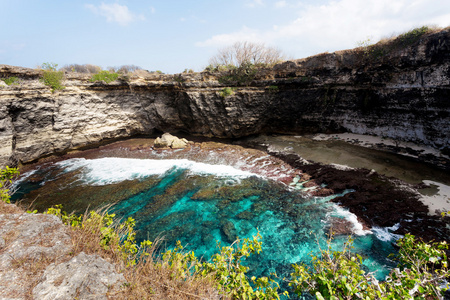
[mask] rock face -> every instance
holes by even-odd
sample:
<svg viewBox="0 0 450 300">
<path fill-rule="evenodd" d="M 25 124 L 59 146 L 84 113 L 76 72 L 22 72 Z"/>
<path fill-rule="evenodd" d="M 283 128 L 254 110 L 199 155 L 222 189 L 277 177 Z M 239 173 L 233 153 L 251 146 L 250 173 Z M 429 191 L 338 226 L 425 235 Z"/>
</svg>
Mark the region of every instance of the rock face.
<svg viewBox="0 0 450 300">
<path fill-rule="evenodd" d="M 17 76 L 23 80 L 20 86 L 0 87 L 0 165 L 28 162 L 47 155 L 98 143 L 107 140 L 151 133 L 155 130 L 166 132 L 181 132 L 208 137 L 235 138 L 261 133 L 300 133 L 348 131 L 361 134 L 379 135 L 431 146 L 449 153 L 450 115 L 450 30 L 446 29 L 439 32 L 425 35 L 404 47 L 395 47 L 387 43 L 370 56 L 362 48 L 318 55 L 304 59 L 282 63 L 269 70 L 263 70 L 246 86 L 239 85 L 233 94 L 225 97 L 219 93 L 224 87 L 232 85 L 219 83 L 220 74 L 205 72 L 193 74 L 165 75 L 153 75 L 145 77 L 132 77 L 129 82 L 119 81 L 108 84 L 90 82 L 87 75 L 66 73 L 65 89 L 53 93 L 37 79 L 40 73 L 34 70 L 0 65 L 0 77 Z"/>
<path fill-rule="evenodd" d="M 36 299 L 48 300 L 59 299 L 61 300 L 66 299 L 108 299 L 106 295 L 111 287 L 117 287 L 125 282 L 124 276 L 115 272 L 113 265 L 96 255 L 87 255 L 83 252 L 67 262 L 56 265 L 52 263 L 45 271 L 42 280 L 33 290 L 33 297 Z"/>
<path fill-rule="evenodd" d="M 16 299 L 24 299 L 28 291 L 29 278 L 32 277 L 36 269 L 50 260 L 67 255 L 71 249 L 71 239 L 67 230 L 56 216 L 49 215 L 25 214 L 6 214 L 0 215 L 0 295 L 7 298 Z"/>
<path fill-rule="evenodd" d="M 113 265 L 96 255 L 88 255 L 81 253 L 71 259 L 70 255 L 73 250 L 70 229 L 62 224 L 61 220 L 55 216 L 51 215 L 19 213 L 17 209 L 10 208 L 14 205 L 0 202 L 0 299 L 106 299 L 108 293 L 121 286 L 125 281 L 124 275 L 115 273 Z"/>
</svg>

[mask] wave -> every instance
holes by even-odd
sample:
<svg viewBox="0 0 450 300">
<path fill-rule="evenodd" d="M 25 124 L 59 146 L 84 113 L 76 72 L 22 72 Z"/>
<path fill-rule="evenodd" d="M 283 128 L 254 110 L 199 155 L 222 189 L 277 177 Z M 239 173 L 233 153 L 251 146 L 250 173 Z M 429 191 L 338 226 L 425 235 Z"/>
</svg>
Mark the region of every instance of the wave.
<svg viewBox="0 0 450 300">
<path fill-rule="evenodd" d="M 175 168 L 187 170 L 190 174 L 207 175 L 212 175 L 220 177 L 247 178 L 253 176 L 260 176 L 253 173 L 237 169 L 231 166 L 223 165 L 214 165 L 196 162 L 185 159 L 165 159 L 161 160 L 147 159 L 117 158 L 112 157 L 93 159 L 76 158 L 70 159 L 54 164 L 64 169 L 65 173 L 79 170 L 83 173 L 80 177 L 84 184 L 95 185 L 103 185 L 117 183 L 126 180 L 131 180 L 143 178 L 153 175 L 162 175 Z"/>
</svg>

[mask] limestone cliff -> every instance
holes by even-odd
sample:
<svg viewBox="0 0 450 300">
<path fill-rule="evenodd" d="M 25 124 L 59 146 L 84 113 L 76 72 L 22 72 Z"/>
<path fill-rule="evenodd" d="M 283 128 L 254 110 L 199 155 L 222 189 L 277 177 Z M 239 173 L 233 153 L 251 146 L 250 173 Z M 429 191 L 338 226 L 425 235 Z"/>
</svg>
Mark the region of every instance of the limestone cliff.
<svg viewBox="0 0 450 300">
<path fill-rule="evenodd" d="M 47 155 L 97 143 L 107 140 L 151 133 L 155 130 L 174 132 L 179 131 L 208 137 L 235 138 L 264 132 L 297 133 L 328 131 L 348 131 L 356 133 L 378 135 L 429 145 L 449 153 L 450 131 L 450 28 L 438 32 L 425 35 L 407 45 L 388 44 L 372 49 L 375 53 L 360 49 L 321 54 L 309 58 L 281 63 L 269 70 L 261 70 L 249 84 L 237 86 L 233 94 L 225 97 L 220 92 L 227 84 L 220 83 L 220 73 L 205 72 L 192 74 L 135 76 L 126 81 L 119 80 L 109 84 L 99 82 L 91 83 L 88 75 L 70 73 L 66 74 L 65 89 L 54 93 L 39 81 L 40 71 L 0 65 L 0 78 L 17 75 L 22 81 L 20 85 L 0 87 L 0 165 L 28 162 Z"/>
</svg>

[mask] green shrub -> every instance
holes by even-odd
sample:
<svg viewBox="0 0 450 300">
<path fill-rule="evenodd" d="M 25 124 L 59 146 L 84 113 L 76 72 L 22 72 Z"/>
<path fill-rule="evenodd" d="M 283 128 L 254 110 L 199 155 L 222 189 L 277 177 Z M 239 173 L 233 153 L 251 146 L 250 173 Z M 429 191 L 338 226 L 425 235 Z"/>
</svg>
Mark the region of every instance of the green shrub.
<svg viewBox="0 0 450 300">
<path fill-rule="evenodd" d="M 234 94 L 234 89 L 229 87 L 227 87 L 223 89 L 219 92 L 219 95 L 223 98 L 228 97 L 226 96 L 230 96 Z"/>
<path fill-rule="evenodd" d="M 114 225 L 114 214 L 102 213 L 92 211 L 87 215 L 81 216 L 69 215 L 62 211 L 61 205 L 47 209 L 46 214 L 52 214 L 61 218 L 64 224 L 68 225 L 75 229 L 85 230 L 98 236 L 98 242 L 103 250 L 114 253 L 127 268 L 135 268 L 134 271 L 140 270 L 136 263 L 146 263 L 148 258 L 155 259 L 154 265 L 171 270 L 171 280 L 185 280 L 189 277 L 200 278 L 213 278 L 216 287 L 220 293 L 235 299 L 280 299 L 277 291 L 279 286 L 275 281 L 267 277 L 258 278 L 254 277 L 249 280 L 245 274 L 248 272 L 249 268 L 242 265 L 243 260 L 251 255 L 261 253 L 261 237 L 259 233 L 251 239 L 237 240 L 230 246 L 221 247 L 220 252 L 216 254 L 208 261 L 200 261 L 193 252 L 185 252 L 179 241 L 175 248 L 162 253 L 160 259 L 150 256 L 152 242 L 146 240 L 136 245 L 134 227 L 136 222 L 131 218 L 118 225 Z M 253 281 L 253 287 L 249 284 Z"/>
<path fill-rule="evenodd" d="M 92 76 L 90 80 L 91 82 L 102 81 L 103 81 L 108 84 L 109 83 L 114 81 L 119 78 L 119 74 L 116 72 L 112 72 L 104 70 L 92 75 Z"/>
<path fill-rule="evenodd" d="M 14 179 L 19 175 L 19 173 L 17 169 L 6 166 L 5 168 L 0 170 L 0 201 L 2 201 L 6 203 L 10 203 L 10 188 Z"/>
<path fill-rule="evenodd" d="M 19 83 L 19 78 L 17 77 L 11 76 L 13 77 L 4 78 L 0 79 L 3 80 L 8 86 L 13 85 L 18 85 Z"/>
<path fill-rule="evenodd" d="M 279 87 L 274 85 L 270 85 L 272 86 L 268 86 L 267 90 L 268 88 L 269 92 L 274 93 L 278 92 L 279 91 Z"/>
<path fill-rule="evenodd" d="M 415 28 L 405 33 L 400 35 L 398 38 L 404 46 L 410 45 L 416 42 L 420 39 L 420 37 L 429 32 L 433 29 L 427 26 L 421 26 L 423 27 Z"/>
<path fill-rule="evenodd" d="M 360 267 L 363 261 L 361 256 L 350 252 L 353 240 L 349 238 L 342 251 L 332 251 L 331 246 L 331 238 L 328 242 L 328 248 L 320 251 L 320 256 L 312 256 L 312 268 L 305 265 L 293 265 L 295 271 L 291 275 L 292 281 L 288 284 L 293 287 L 296 294 L 300 295 L 304 292 L 308 292 L 318 299 L 441 299 L 444 289 L 439 286 L 449 277 L 446 252 L 448 246 L 445 242 L 428 244 L 415 239 L 413 235 L 408 234 L 396 242 L 400 248 L 397 258 L 399 262 L 398 267 L 392 270 L 384 282 L 377 281 L 371 273 L 367 273 Z"/>
<path fill-rule="evenodd" d="M 174 75 L 173 78 L 174 81 L 180 84 L 184 83 L 187 80 L 180 74 L 178 75 Z"/>
<path fill-rule="evenodd" d="M 43 78 L 41 79 L 43 83 L 51 88 L 52 93 L 57 90 L 61 90 L 65 88 L 62 83 L 64 79 L 64 72 L 62 71 L 57 71 L 57 67 L 58 65 L 54 63 L 44 63 L 42 64 L 43 74 Z"/>
<path fill-rule="evenodd" d="M 258 72 L 258 66 L 250 63 L 244 63 L 238 67 L 227 65 L 229 66 L 217 66 L 216 68 L 219 72 L 223 72 L 226 74 L 221 75 L 218 80 L 221 83 L 225 84 L 242 85 L 246 85 L 250 84 L 250 82 L 254 80 Z"/>
</svg>

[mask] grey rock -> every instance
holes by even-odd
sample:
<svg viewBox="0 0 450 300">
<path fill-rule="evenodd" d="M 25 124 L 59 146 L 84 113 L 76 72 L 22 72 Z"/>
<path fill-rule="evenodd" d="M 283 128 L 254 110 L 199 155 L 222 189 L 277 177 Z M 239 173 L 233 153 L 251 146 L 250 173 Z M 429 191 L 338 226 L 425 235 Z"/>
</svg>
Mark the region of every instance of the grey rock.
<svg viewBox="0 0 450 300">
<path fill-rule="evenodd" d="M 33 214 L 4 214 L 0 216 L 0 237 L 3 241 L 3 246 L 0 250 L 0 295 L 6 299 L 13 298 L 24 299 L 29 287 L 30 279 L 33 275 L 36 269 L 46 262 L 68 254 L 72 248 L 71 239 L 67 230 L 56 216 L 51 215 Z"/>
<path fill-rule="evenodd" d="M 124 276 L 115 272 L 114 266 L 97 255 L 87 255 L 82 252 L 77 256 L 66 262 L 55 265 L 55 264 L 50 265 L 45 271 L 40 283 L 33 289 L 33 295 L 34 299 L 51 300 L 57 299 L 61 300 L 66 299 L 107 299 L 107 292 L 119 288 L 125 281 Z"/>
</svg>

